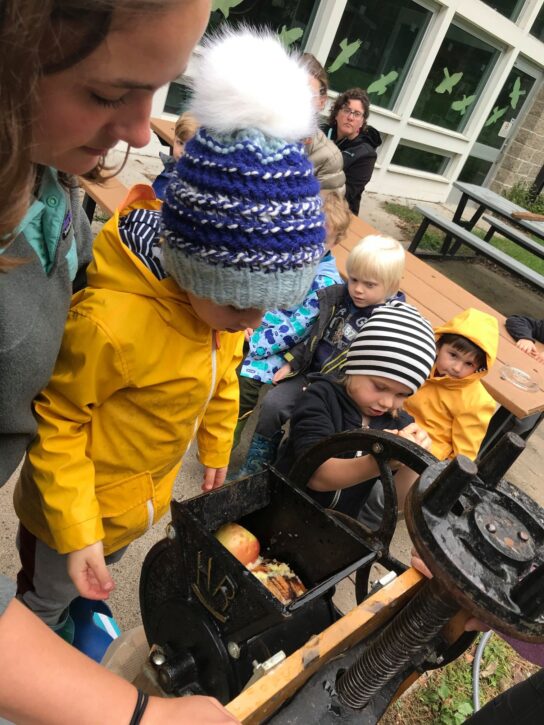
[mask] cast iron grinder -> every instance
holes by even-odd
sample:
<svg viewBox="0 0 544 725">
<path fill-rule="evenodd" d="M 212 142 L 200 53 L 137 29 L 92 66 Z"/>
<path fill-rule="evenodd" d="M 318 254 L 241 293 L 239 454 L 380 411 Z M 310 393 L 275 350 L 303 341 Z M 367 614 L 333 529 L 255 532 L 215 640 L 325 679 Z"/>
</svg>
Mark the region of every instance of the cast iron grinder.
<svg viewBox="0 0 544 725">
<path fill-rule="evenodd" d="M 288 655 L 333 623 L 340 615 L 332 603 L 335 584 L 362 566 L 368 566 L 376 557 L 374 552 L 345 525 L 273 470 L 268 470 L 187 501 L 172 503 L 172 522 L 168 528 L 167 538 L 153 547 L 144 561 L 140 584 L 140 601 L 143 622 L 148 642 L 153 646 L 150 659 L 162 688 L 166 693 L 178 695 L 203 693 L 214 696 L 224 703 L 236 696 L 248 682 L 270 659 Z M 283 604 L 244 566 L 225 549 L 213 535 L 226 522 L 238 522 L 259 538 L 262 556 L 288 564 L 306 586 L 306 592 L 288 604 Z"/>
<path fill-rule="evenodd" d="M 544 511 L 531 499 L 501 477 L 525 447 L 523 441 L 514 434 L 507 434 L 477 465 L 461 455 L 449 463 L 436 462 L 428 466 L 410 492 L 405 508 L 407 526 L 417 551 L 433 574 L 433 579 L 425 582 L 410 602 L 372 641 L 361 643 L 339 660 L 330 663 L 309 681 L 303 690 L 270 721 L 276 723 L 303 723 L 311 707 L 312 719 L 321 723 L 345 722 L 374 723 L 379 720 L 398 686 L 410 672 L 424 670 L 445 659 L 440 653 L 441 630 L 456 612 L 463 609 L 500 631 L 528 641 L 544 641 Z"/>
<path fill-rule="evenodd" d="M 141 608 L 148 641 L 156 646 L 151 655 L 164 690 L 171 693 L 206 692 L 226 702 L 246 686 L 255 666 L 283 649 L 287 655 L 338 617 L 331 600 L 334 584 L 353 570 L 367 570 L 372 561 L 385 557 L 396 517 L 396 504 L 390 460 L 402 461 L 421 474 L 406 503 L 406 521 L 417 550 L 434 575 L 387 627 L 322 668 L 270 722 L 278 723 L 337 722 L 376 723 L 409 673 L 428 669 L 451 656 L 441 635 L 442 627 L 462 607 L 502 631 L 527 640 L 544 639 L 544 513 L 533 501 L 501 478 L 523 448 L 523 442 L 510 433 L 477 465 L 461 457 L 449 464 L 441 463 L 415 445 L 384 432 L 364 431 L 337 435 L 309 452 L 291 471 L 288 479 L 303 487 L 315 468 L 329 457 L 356 450 L 376 457 L 385 491 L 386 510 L 381 527 L 373 532 L 321 509 L 300 490 L 272 470 L 183 503 L 174 503 L 169 538 L 155 546 L 145 561 L 141 582 Z M 289 563 L 309 590 L 287 607 L 281 604 L 213 538 L 213 531 L 226 521 L 237 521 L 256 534 L 270 554 Z"/>
</svg>

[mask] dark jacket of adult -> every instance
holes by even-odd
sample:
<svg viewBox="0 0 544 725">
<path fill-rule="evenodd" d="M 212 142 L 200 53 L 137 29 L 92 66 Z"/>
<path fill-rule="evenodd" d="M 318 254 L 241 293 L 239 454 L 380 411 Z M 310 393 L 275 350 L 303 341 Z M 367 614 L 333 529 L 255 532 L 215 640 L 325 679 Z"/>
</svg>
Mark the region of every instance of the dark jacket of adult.
<svg viewBox="0 0 544 725">
<path fill-rule="evenodd" d="M 507 318 L 506 323 L 506 329 L 516 342 L 520 339 L 527 339 L 544 343 L 544 319 L 537 319 L 526 316 L 516 315 Z"/>
<path fill-rule="evenodd" d="M 281 447 L 276 466 L 282 473 L 287 474 L 295 461 L 311 447 L 336 433 L 363 428 L 363 416 L 357 405 L 348 394 L 344 385 L 326 376 L 316 374 L 310 377 L 311 383 L 303 392 L 291 419 L 289 436 L 285 444 Z M 336 509 L 356 518 L 361 505 L 365 502 L 376 478 L 338 491 L 319 492 L 308 489 L 307 493 L 323 506 Z M 389 413 L 380 416 L 368 418 L 368 428 L 376 430 L 401 430 L 413 421 L 413 417 L 401 409 L 395 418 Z M 355 457 L 355 453 L 344 456 L 348 458 Z"/>
<path fill-rule="evenodd" d="M 368 126 L 360 131 L 356 138 L 351 140 L 346 137 L 338 141 L 336 135 L 336 123 L 327 129 L 326 133 L 327 137 L 334 141 L 342 153 L 344 161 L 344 171 L 346 178 L 346 199 L 353 214 L 358 215 L 362 193 L 371 178 L 377 158 L 377 148 L 381 145 L 382 141 L 380 134 L 375 128 Z"/>
</svg>

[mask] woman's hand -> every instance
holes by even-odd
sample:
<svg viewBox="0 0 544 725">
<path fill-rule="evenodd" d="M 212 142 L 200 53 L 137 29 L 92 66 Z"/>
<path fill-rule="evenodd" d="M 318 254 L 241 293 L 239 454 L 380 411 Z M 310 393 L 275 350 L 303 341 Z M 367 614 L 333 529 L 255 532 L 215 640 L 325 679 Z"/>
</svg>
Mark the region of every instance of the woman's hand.
<svg viewBox="0 0 544 725">
<path fill-rule="evenodd" d="M 185 724 L 212 725 L 230 725 L 240 722 L 233 716 L 214 698 L 202 696 L 191 696 L 178 698 L 151 698 L 144 714 L 142 725 L 146 723 L 156 723 L 162 725 L 181 725 Z"/>
<path fill-rule="evenodd" d="M 202 489 L 205 492 L 221 487 L 225 481 L 228 469 L 228 466 L 220 468 L 215 468 L 205 467 L 204 470 Z"/>
<path fill-rule="evenodd" d="M 277 384 L 293 371 L 290 364 L 286 363 L 275 373 L 272 380 L 273 384 Z"/>
<path fill-rule="evenodd" d="M 94 600 L 102 600 L 107 599 L 115 586 L 114 582 L 107 567 L 105 560 L 102 541 L 99 541 L 80 550 L 69 553 L 67 559 L 67 569 L 69 575 L 81 596 Z"/>
<path fill-rule="evenodd" d="M 247 327 L 244 332 L 244 336 L 245 342 L 249 342 L 252 335 L 254 331 L 254 328 Z"/>
</svg>

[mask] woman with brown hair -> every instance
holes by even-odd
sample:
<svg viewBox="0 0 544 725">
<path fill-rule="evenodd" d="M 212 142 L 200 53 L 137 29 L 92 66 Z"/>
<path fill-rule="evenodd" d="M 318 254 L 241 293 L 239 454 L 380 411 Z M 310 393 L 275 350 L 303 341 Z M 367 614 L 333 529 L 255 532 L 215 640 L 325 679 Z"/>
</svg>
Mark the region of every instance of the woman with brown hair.
<svg viewBox="0 0 544 725">
<path fill-rule="evenodd" d="M 329 126 L 326 132 L 328 138 L 335 142 L 342 153 L 344 161 L 344 171 L 346 178 L 346 199 L 352 213 L 358 216 L 361 196 L 372 175 L 377 157 L 376 149 L 382 142 L 379 132 L 366 123 L 369 115 L 370 103 L 367 92 L 359 88 L 354 88 L 346 91 L 338 96 L 331 110 L 329 121 Z"/>
<path fill-rule="evenodd" d="M 319 182 L 323 192 L 337 191 L 341 196 L 345 196 L 346 190 L 342 154 L 334 143 L 327 138 L 321 129 L 317 128 L 314 135 L 304 140 L 306 154 L 313 166 L 315 175 Z M 314 96 L 314 108 L 319 115 L 324 109 L 328 99 L 328 78 L 325 70 L 319 61 L 311 53 L 304 53 L 301 57 L 302 64 L 309 74 L 309 80 Z"/>
<path fill-rule="evenodd" d="M 0 485 L 4 484 L 20 461 L 36 429 L 30 406 L 33 398 L 48 382 L 59 349 L 74 280 L 90 257 L 90 230 L 79 207 L 77 191 L 69 175 L 100 172 L 107 150 L 123 139 L 130 146 L 144 146 L 149 140 L 149 117 L 153 92 L 183 71 L 191 51 L 205 28 L 209 12 L 209 0 L 2 0 L 0 16 L 0 148 L 2 152 L 0 182 Z M 92 725 L 99 723 L 228 723 L 237 722 L 211 698 L 149 699 L 127 682 L 113 675 L 64 643 L 15 599 L 13 584 L 0 575 L 0 651 L 4 657 L 0 685 L 0 715 L 16 722 Z"/>
</svg>

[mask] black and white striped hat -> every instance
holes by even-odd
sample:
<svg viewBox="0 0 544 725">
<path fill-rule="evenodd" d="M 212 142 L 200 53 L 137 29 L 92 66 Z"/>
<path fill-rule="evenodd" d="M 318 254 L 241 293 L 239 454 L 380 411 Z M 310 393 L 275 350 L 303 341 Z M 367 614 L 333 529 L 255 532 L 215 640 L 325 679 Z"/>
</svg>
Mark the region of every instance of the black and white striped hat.
<svg viewBox="0 0 544 725">
<path fill-rule="evenodd" d="M 407 386 L 413 393 L 423 384 L 429 375 L 435 361 L 436 351 L 434 332 L 430 322 L 422 316 L 416 308 L 403 302 L 396 300 L 375 310 L 353 341 L 348 352 L 345 367 L 346 375 L 374 375 L 397 381 Z"/>
</svg>

